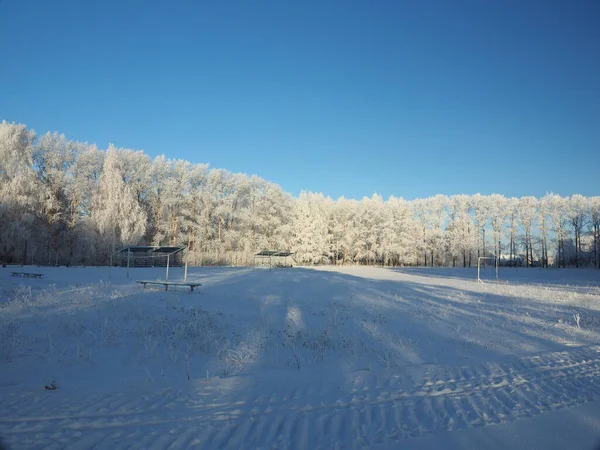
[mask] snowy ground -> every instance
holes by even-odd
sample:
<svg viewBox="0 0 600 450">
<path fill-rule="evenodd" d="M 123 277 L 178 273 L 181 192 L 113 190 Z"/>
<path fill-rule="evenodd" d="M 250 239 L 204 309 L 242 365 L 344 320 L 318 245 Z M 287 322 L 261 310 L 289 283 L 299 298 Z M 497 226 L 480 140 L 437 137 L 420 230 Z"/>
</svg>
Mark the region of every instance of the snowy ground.
<svg viewBox="0 0 600 450">
<path fill-rule="evenodd" d="M 266 270 L 211 268 L 190 269 L 189 280 L 204 283 L 197 293 L 140 288 L 134 280 L 164 277 L 163 269 L 132 269 L 128 280 L 124 269 L 115 269 L 109 281 L 107 268 L 24 268 L 0 268 L 0 435 L 11 448 L 112 448 L 167 449 L 192 448 L 304 449 L 397 448 L 495 448 L 591 449 L 600 442 L 600 272 L 591 270 L 502 269 L 500 283 L 477 284 L 475 269 L 385 269 L 364 267 Z M 15 270 L 45 273 L 42 280 L 13 278 L 9 272 Z M 171 269 L 170 280 L 182 279 L 182 269 Z M 491 279 L 494 272 L 487 268 L 483 277 Z"/>
</svg>

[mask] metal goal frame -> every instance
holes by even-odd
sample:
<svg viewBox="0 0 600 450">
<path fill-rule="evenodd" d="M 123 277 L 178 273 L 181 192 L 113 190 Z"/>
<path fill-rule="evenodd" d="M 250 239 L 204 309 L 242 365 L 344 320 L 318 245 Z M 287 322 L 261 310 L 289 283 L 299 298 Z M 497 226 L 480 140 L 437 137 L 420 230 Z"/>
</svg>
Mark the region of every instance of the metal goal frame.
<svg viewBox="0 0 600 450">
<path fill-rule="evenodd" d="M 495 257 L 480 257 L 482 256 L 478 257 L 477 270 L 477 278 L 478 284 L 484 284 L 483 280 L 480 277 L 481 261 L 484 260 L 493 260 L 495 264 L 495 270 L 496 282 L 500 281 L 499 280 L 499 259 Z"/>
</svg>

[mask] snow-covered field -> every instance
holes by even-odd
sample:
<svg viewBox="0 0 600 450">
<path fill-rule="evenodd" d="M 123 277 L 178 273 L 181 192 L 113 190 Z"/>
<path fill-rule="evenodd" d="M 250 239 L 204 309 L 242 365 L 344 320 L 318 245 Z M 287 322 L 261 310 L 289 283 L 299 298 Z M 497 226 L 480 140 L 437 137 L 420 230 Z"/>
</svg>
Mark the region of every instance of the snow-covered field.
<svg viewBox="0 0 600 450">
<path fill-rule="evenodd" d="M 124 269 L 114 269 L 110 281 L 107 268 L 8 268 L 0 269 L 0 436 L 10 448 L 109 448 L 170 449 L 191 448 L 276 449 L 424 448 L 497 448 L 592 449 L 600 440 L 600 272 L 591 270 L 501 269 L 501 283 L 477 284 L 475 269 L 387 269 L 362 267 L 264 270 L 217 268 L 192 268 L 187 279 L 204 283 L 198 292 L 141 288 L 134 280 L 164 277 L 164 269 L 132 269 L 129 280 Z M 45 273 L 41 280 L 10 277 L 13 270 Z M 182 269 L 171 269 L 170 280 L 182 279 Z M 483 277 L 491 279 L 494 271 L 486 269 Z"/>
</svg>

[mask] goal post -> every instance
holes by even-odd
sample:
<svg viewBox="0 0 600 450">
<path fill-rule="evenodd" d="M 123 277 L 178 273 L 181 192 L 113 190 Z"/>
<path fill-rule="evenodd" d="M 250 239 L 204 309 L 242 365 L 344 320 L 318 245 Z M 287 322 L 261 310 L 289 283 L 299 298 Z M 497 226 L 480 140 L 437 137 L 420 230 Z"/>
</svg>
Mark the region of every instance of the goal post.
<svg viewBox="0 0 600 450">
<path fill-rule="evenodd" d="M 482 256 L 478 257 L 477 272 L 477 281 L 482 284 L 484 283 L 482 279 L 481 278 L 481 269 L 482 261 L 484 261 L 484 267 L 485 265 L 485 261 L 492 261 L 494 262 L 495 270 L 495 277 L 497 282 L 499 279 L 499 259 L 495 257 L 480 257 Z"/>
</svg>

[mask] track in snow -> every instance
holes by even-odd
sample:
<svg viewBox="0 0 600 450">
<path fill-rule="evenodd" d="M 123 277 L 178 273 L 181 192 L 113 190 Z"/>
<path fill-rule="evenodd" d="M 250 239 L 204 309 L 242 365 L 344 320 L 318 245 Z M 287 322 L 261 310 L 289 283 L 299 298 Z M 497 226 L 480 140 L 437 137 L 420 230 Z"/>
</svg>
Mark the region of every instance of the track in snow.
<svg viewBox="0 0 600 450">
<path fill-rule="evenodd" d="M 511 359 L 507 361 L 461 367 L 437 365 L 405 368 L 388 376 L 374 375 L 367 371 L 353 372 L 351 378 L 336 383 L 331 381 L 297 383 L 292 389 L 289 380 L 246 380 L 242 377 L 198 382 L 188 389 L 167 389 L 85 396 L 63 390 L 8 394 L 0 399 L 0 434 L 4 436 L 11 449 L 120 448 L 159 449 L 208 448 L 304 449 L 309 448 L 360 448 L 380 444 L 393 446 L 408 439 L 438 432 L 505 423 L 600 399 L 600 345 Z"/>
</svg>

